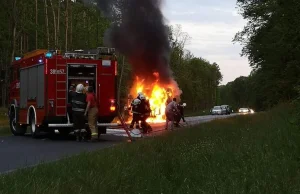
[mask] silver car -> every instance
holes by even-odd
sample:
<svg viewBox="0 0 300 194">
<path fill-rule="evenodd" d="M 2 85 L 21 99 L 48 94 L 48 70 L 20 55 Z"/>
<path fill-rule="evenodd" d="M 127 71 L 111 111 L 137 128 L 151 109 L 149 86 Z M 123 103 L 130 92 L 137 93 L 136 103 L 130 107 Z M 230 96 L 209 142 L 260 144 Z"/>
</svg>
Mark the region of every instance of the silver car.
<svg viewBox="0 0 300 194">
<path fill-rule="evenodd" d="M 211 114 L 214 115 L 221 115 L 226 114 L 226 109 L 221 108 L 221 106 L 214 106 L 211 110 Z"/>
</svg>

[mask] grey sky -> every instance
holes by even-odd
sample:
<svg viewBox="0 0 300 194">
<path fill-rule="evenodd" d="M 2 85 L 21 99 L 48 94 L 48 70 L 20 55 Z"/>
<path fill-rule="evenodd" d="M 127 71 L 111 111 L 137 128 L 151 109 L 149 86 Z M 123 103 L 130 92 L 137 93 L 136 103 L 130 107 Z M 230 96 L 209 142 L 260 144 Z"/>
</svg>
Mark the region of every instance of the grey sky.
<svg viewBox="0 0 300 194">
<path fill-rule="evenodd" d="M 232 40 L 236 32 L 241 31 L 246 22 L 241 16 L 237 14 L 236 4 L 236 0 L 183 0 L 185 1 L 177 0 L 165 0 L 163 7 L 163 12 L 167 20 L 167 23 L 173 25 L 180 24 L 183 31 L 188 33 L 192 38 L 186 47 L 189 50 L 197 57 L 202 57 L 212 62 L 216 62 L 219 64 L 223 77 L 222 85 L 242 75 L 244 76 L 248 76 L 251 70 L 248 64 L 247 58 L 243 57 L 240 57 L 241 47 L 239 44 L 233 44 Z"/>
</svg>

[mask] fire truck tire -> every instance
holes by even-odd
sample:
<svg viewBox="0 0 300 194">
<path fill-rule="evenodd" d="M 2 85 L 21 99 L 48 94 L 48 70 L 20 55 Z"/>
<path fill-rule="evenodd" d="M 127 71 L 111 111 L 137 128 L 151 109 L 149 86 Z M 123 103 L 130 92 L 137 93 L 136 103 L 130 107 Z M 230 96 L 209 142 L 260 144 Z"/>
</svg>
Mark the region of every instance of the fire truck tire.
<svg viewBox="0 0 300 194">
<path fill-rule="evenodd" d="M 15 115 L 15 111 L 16 110 L 12 109 L 10 115 L 9 124 L 10 122 L 10 129 L 13 135 L 18 136 L 23 136 L 26 132 L 27 127 L 26 125 L 20 126 L 17 122 L 16 113 Z"/>
<path fill-rule="evenodd" d="M 41 128 L 36 125 L 36 119 L 33 113 L 31 112 L 29 119 L 29 125 L 32 137 L 35 138 L 37 138 L 39 136 L 40 132 L 40 130 Z"/>
</svg>

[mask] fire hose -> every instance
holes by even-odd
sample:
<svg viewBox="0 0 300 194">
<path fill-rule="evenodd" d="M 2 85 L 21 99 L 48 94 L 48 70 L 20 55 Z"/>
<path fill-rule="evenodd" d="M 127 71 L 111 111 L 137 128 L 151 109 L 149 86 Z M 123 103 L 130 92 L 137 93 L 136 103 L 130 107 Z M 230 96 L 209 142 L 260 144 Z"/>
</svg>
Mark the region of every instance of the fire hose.
<svg viewBox="0 0 300 194">
<path fill-rule="evenodd" d="M 118 117 L 122 125 L 128 136 L 130 142 L 134 141 L 133 140 L 133 139 L 130 133 L 127 125 L 120 111 L 120 107 L 119 103 L 116 103 L 117 107 Z"/>
</svg>

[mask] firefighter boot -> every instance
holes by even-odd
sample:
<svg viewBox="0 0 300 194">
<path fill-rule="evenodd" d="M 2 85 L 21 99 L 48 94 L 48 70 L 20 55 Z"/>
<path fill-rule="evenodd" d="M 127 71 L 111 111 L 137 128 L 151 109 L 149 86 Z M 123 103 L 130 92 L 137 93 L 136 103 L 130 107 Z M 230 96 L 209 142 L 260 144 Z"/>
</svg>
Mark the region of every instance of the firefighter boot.
<svg viewBox="0 0 300 194">
<path fill-rule="evenodd" d="M 153 130 L 151 126 L 151 125 L 146 122 L 147 128 L 148 128 L 148 132 L 152 132 Z"/>
<path fill-rule="evenodd" d="M 87 133 L 86 129 L 81 129 L 81 136 L 83 141 L 88 141 L 87 134 Z"/>
<path fill-rule="evenodd" d="M 92 132 L 90 128 L 88 126 L 86 129 L 86 137 L 87 141 L 90 141 L 92 138 Z M 99 134 L 99 131 L 98 132 Z"/>
<path fill-rule="evenodd" d="M 146 133 L 150 133 L 152 131 L 152 127 L 146 122 L 143 122 L 142 124 L 143 132 Z"/>
<path fill-rule="evenodd" d="M 141 128 L 144 134 L 146 134 L 148 132 L 147 127 L 143 121 L 141 124 Z"/>
<path fill-rule="evenodd" d="M 74 133 L 76 137 L 76 141 L 81 141 L 80 134 L 80 130 L 74 130 Z"/>
</svg>

